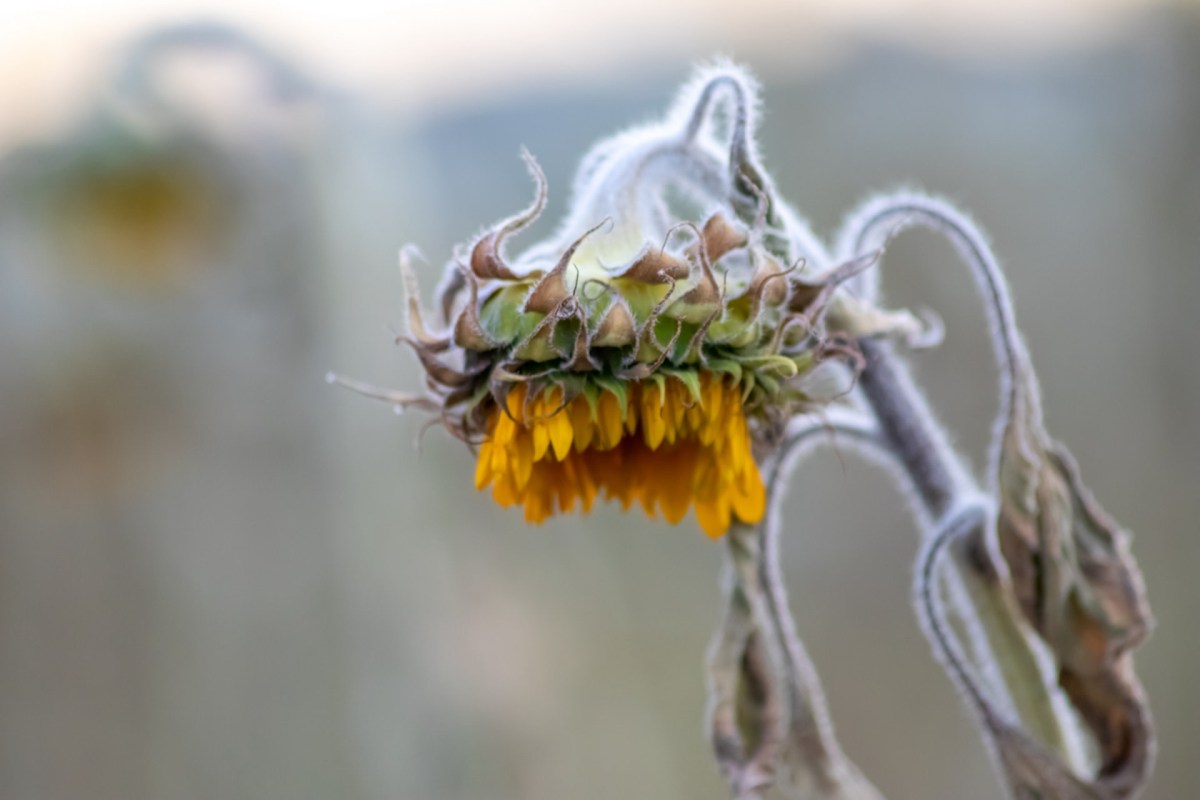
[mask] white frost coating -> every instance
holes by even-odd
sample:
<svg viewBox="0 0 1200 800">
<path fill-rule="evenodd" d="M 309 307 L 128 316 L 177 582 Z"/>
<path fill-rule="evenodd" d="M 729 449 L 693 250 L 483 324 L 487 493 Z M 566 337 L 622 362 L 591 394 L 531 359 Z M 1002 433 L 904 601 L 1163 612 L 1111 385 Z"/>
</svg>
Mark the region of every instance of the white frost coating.
<svg viewBox="0 0 1200 800">
<path fill-rule="evenodd" d="M 632 259 L 647 242 L 661 242 L 674 222 L 664 200 L 663 186 L 673 186 L 706 210 L 729 210 L 733 159 L 740 158 L 759 164 L 754 132 L 758 111 L 758 84 L 745 69 L 726 61 L 719 61 L 698 70 L 678 95 L 670 111 L 662 120 L 632 128 L 595 144 L 582 160 L 574 180 L 569 210 L 554 236 L 525 250 L 512 266 L 518 273 L 555 261 L 572 241 L 604 219 L 614 220 L 610 230 L 595 233 L 576 252 L 577 261 L 597 260 L 612 268 Z M 715 121 L 720 115 L 727 121 L 722 132 Z"/>
<path fill-rule="evenodd" d="M 1017 327 L 1008 285 L 985 235 L 972 219 L 941 198 L 911 191 L 901 191 L 869 199 L 848 215 L 836 239 L 835 253 L 841 258 L 885 247 L 892 238 L 910 227 L 922 226 L 943 234 L 953 245 L 969 268 L 983 300 L 991 339 L 1000 374 L 1000 404 L 994 425 L 989 458 L 989 485 L 994 487 L 1003 430 L 1013 417 L 1024 416 L 1030 426 L 1041 428 L 1042 413 L 1036 376 L 1031 367 L 1028 351 Z M 879 276 L 877 270 L 869 270 L 855 286 L 865 299 L 875 302 L 879 294 Z M 1033 460 L 1032 454 L 1023 454 Z"/>
</svg>

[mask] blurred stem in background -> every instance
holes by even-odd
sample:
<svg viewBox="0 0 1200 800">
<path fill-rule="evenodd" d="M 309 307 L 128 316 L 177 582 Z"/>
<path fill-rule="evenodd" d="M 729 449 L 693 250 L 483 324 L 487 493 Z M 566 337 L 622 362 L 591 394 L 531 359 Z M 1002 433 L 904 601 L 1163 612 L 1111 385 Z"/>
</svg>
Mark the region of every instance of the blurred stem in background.
<svg viewBox="0 0 1200 800">
<path fill-rule="evenodd" d="M 344 797 L 355 790 L 337 720 L 342 700 L 335 628 L 328 449 L 313 375 L 318 375 L 320 235 L 314 164 L 329 108 L 324 90 L 244 31 L 225 24 L 199 23 L 153 29 L 124 45 L 76 124 L 49 141 L 29 142 L 0 161 L 0 436 L 4 453 L 0 483 L 0 679 L 5 701 L 0 727 L 0 795 L 13 798 Z"/>
</svg>

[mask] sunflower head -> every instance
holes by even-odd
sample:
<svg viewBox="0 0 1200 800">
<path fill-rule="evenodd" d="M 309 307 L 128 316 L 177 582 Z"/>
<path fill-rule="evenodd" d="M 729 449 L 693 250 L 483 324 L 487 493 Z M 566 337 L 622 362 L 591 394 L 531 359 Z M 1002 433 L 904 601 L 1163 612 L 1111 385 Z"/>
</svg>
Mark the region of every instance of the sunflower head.
<svg viewBox="0 0 1200 800">
<path fill-rule="evenodd" d="M 487 229 L 448 263 L 439 295 L 440 325 L 428 324 L 407 250 L 401 253 L 411 344 L 426 371 L 428 393 L 420 398 L 387 393 L 391 401 L 433 409 L 451 432 L 476 448 L 476 488 L 490 489 L 500 506 L 522 505 L 527 520 L 540 522 L 558 511 L 589 510 L 600 495 L 678 523 L 692 508 L 706 534 L 720 537 L 734 520 L 754 524 L 765 514 L 765 492 L 754 454 L 778 435 L 783 421 L 813 402 L 803 379 L 821 360 L 850 350 L 827 332 L 824 317 L 838 283 L 862 266 L 853 264 L 820 276 L 807 276 L 803 254 L 791 251 L 781 217 L 748 145 L 753 88 L 741 71 L 709 73 L 686 92 L 679 110 L 662 123 L 603 141 L 583 160 L 576 180 L 572 207 L 556 235 L 512 258 L 507 254 L 508 240 L 536 220 L 545 204 L 548 183 L 532 156 L 523 154 L 537 190 L 529 208 Z M 722 142 L 714 119 L 725 111 L 729 142 Z"/>
<path fill-rule="evenodd" d="M 90 133 L 92 140 L 68 155 L 54 170 L 48 187 L 52 226 L 48 232 L 62 263 L 76 269 L 80 276 L 121 287 L 150 292 L 173 289 L 195 272 L 217 261 L 231 242 L 233 225 L 229 210 L 239 199 L 229 173 L 228 159 L 198 140 L 148 141 L 127 130 L 107 127 Z"/>
</svg>

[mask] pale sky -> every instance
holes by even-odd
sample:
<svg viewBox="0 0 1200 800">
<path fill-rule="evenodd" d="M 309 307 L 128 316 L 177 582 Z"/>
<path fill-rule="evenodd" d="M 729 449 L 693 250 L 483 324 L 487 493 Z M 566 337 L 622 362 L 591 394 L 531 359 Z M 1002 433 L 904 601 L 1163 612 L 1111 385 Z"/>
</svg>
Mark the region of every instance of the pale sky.
<svg viewBox="0 0 1200 800">
<path fill-rule="evenodd" d="M 242 25 L 340 85 L 366 92 L 390 104 L 417 109 L 468 102 L 487 93 L 527 83 L 600 80 L 617 75 L 636 77 L 639 62 L 694 59 L 698 54 L 723 52 L 761 64 L 787 60 L 783 66 L 798 67 L 835 56 L 849 36 L 861 33 L 921 43 L 936 50 L 977 53 L 1067 46 L 1099 40 L 1116 32 L 1145 0 L 739 0 L 608 0 L 601 4 L 546 0 L 403 0 L 325 1 L 307 0 L 106 0 L 0 0 L 0 143 L 53 128 L 95 82 L 102 56 L 135 32 L 152 25 L 201 18 L 225 20 Z"/>
</svg>

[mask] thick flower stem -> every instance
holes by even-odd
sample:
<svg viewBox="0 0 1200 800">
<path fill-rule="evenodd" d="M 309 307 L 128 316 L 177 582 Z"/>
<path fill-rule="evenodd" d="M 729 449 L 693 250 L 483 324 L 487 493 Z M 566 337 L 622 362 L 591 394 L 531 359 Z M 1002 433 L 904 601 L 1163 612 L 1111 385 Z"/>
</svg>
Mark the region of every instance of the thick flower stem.
<svg viewBox="0 0 1200 800">
<path fill-rule="evenodd" d="M 976 659 L 974 675 L 965 678 L 981 682 L 986 678 L 998 680 L 1003 686 L 978 687 L 993 697 L 998 689 L 1027 729 L 1076 773 L 1085 774 L 1087 766 L 1078 743 L 1081 737 L 1076 719 L 1072 718 L 1041 668 L 1029 637 L 1017 621 L 986 540 L 986 527 L 974 526 L 948 546 L 952 571 L 947 579 L 961 590 L 939 593 L 938 587 L 926 585 L 919 590 L 948 600 L 954 624 L 969 635 L 968 648 Z M 867 363 L 859 383 L 880 424 L 881 445 L 899 467 L 917 502 L 917 513 L 927 523 L 921 527 L 931 529 L 956 508 L 981 495 L 933 419 L 924 400 L 915 387 L 904 364 L 886 343 L 864 339 L 859 344 Z M 935 649 L 944 650 L 942 643 L 934 641 Z M 944 660 L 950 655 L 938 652 Z"/>
<path fill-rule="evenodd" d="M 961 498 L 971 490 L 971 482 L 946 439 L 932 419 L 930 411 L 913 383 L 906 367 L 894 356 L 890 344 L 865 338 L 858 343 L 865 360 L 865 368 L 859 379 L 859 384 L 878 421 L 883 446 L 897 461 L 910 482 L 919 504 L 919 510 L 930 520 L 939 519 Z"/>
</svg>

